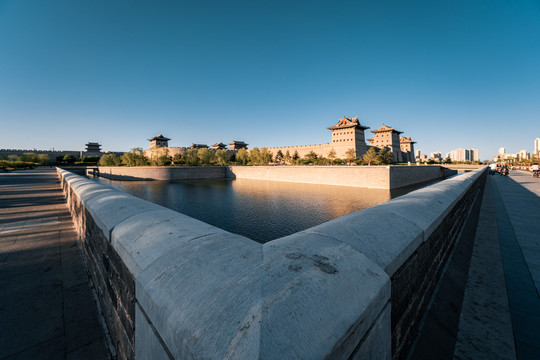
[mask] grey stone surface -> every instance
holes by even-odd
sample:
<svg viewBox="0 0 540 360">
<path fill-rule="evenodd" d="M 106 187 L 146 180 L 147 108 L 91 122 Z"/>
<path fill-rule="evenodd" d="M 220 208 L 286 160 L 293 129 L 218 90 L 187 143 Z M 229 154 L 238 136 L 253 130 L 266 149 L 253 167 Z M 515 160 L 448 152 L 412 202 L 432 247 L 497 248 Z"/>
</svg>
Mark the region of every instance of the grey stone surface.
<svg viewBox="0 0 540 360">
<path fill-rule="evenodd" d="M 345 358 L 349 356 L 389 301 L 390 295 L 390 283 L 388 275 L 372 261 L 346 244 L 323 235 L 299 233 L 264 244 L 263 312 L 261 332 L 261 356 L 272 358 L 315 358 L 319 357 L 338 358 Z"/>
<path fill-rule="evenodd" d="M 518 358 L 537 358 L 540 354 L 540 334 L 537 330 L 540 326 L 540 299 L 537 282 L 535 282 L 535 267 L 530 265 L 535 258 L 534 243 L 529 242 L 524 234 L 531 230 L 540 231 L 540 225 L 537 220 L 540 209 L 540 198 L 532 192 L 519 184 L 520 180 L 527 180 L 522 173 L 512 173 L 511 177 L 492 177 L 494 203 L 496 211 L 497 225 L 508 294 L 514 336 Z M 527 224 L 520 221 L 529 219 Z M 526 208 L 528 212 L 518 211 Z"/>
<path fill-rule="evenodd" d="M 406 261 L 424 240 L 424 233 L 418 226 L 405 218 L 392 212 L 383 210 L 378 207 L 374 207 L 362 211 L 349 214 L 301 232 L 307 234 L 312 233 L 325 235 L 343 242 L 349 245 L 365 255 L 386 271 L 390 277 Z M 388 226 L 390 221 L 393 226 Z"/>
<path fill-rule="evenodd" d="M 390 335 L 391 329 L 391 306 L 389 303 L 379 316 L 368 333 L 361 342 L 354 353 L 352 354 L 351 359 L 358 360 L 392 359 L 391 346 L 391 339 Z"/>
<path fill-rule="evenodd" d="M 136 305 L 136 323 L 135 352 L 137 360 L 138 359 L 167 360 L 171 359 L 170 354 L 164 347 L 162 340 L 157 337 L 156 332 L 148 322 L 139 305 Z"/>
<path fill-rule="evenodd" d="M 99 324 L 97 310 L 90 289 L 70 216 L 54 169 L 39 169 L 0 174 L 0 222 L 3 226 L 0 231 L 0 359 L 65 359 L 92 343 L 94 358 L 107 359 L 109 354 L 104 341 L 104 332 Z"/>
<path fill-rule="evenodd" d="M 138 275 L 140 271 L 183 242 L 214 234 L 229 234 L 226 231 L 179 213 L 167 209 L 163 209 L 135 215 L 117 225 L 112 234 L 112 243 L 134 276 Z"/>
<path fill-rule="evenodd" d="M 468 276 L 459 323 L 459 330 L 455 345 L 454 354 L 454 359 L 516 359 L 516 355 L 504 274 L 498 237 L 498 233 L 492 194 L 491 179 L 488 179 L 482 203 Z"/>
</svg>

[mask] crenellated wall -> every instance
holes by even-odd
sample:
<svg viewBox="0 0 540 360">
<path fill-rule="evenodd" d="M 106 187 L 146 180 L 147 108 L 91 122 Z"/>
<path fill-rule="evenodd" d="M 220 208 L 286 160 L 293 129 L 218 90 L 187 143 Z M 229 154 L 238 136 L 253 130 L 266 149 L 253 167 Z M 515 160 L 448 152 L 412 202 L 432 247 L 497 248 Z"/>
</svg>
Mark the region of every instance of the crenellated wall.
<svg viewBox="0 0 540 360">
<path fill-rule="evenodd" d="M 483 184 L 485 169 L 467 173 L 410 193 L 375 207 L 348 215 L 289 236 L 261 244 L 62 170 L 57 169 L 83 246 L 86 260 L 106 315 L 107 323 L 120 359 L 173 358 L 179 359 L 210 358 L 275 359 L 294 358 L 402 358 L 406 355 L 418 324 L 473 201 Z"/>
</svg>

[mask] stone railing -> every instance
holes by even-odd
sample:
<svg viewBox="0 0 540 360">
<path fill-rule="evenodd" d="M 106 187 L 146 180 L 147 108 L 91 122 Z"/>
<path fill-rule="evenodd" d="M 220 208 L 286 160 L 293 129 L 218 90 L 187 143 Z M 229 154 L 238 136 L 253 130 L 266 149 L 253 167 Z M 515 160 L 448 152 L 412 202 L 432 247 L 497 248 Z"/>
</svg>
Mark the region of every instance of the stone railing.
<svg viewBox="0 0 540 360">
<path fill-rule="evenodd" d="M 103 307 L 107 324 L 119 358 L 277 358 L 382 358 L 401 357 L 406 353 L 418 321 L 428 301 L 482 179 L 483 170 L 468 173 L 411 193 L 370 209 L 354 213 L 286 237 L 261 244 L 59 169 L 62 184 L 83 248 L 89 270 Z"/>
</svg>

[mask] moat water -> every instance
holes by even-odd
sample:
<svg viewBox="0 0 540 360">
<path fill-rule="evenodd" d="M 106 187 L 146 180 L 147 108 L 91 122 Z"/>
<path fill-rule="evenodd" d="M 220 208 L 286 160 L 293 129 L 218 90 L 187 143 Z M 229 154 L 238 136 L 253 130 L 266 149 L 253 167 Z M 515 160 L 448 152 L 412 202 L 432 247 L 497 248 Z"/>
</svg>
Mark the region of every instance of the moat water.
<svg viewBox="0 0 540 360">
<path fill-rule="evenodd" d="M 245 236 L 262 243 L 294 233 L 353 212 L 365 209 L 384 202 L 418 188 L 414 187 L 392 190 L 367 189 L 350 187 L 293 183 L 242 179 L 227 179 L 164 181 L 114 181 L 98 177 L 96 181 L 119 189 L 125 192 L 171 209 L 231 232 Z"/>
</svg>

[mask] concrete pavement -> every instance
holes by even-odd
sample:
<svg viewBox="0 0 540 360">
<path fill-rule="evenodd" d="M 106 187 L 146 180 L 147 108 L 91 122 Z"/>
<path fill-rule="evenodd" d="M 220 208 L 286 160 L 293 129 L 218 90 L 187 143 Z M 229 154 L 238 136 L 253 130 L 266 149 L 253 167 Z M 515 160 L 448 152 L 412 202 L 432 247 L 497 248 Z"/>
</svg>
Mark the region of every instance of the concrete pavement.
<svg viewBox="0 0 540 360">
<path fill-rule="evenodd" d="M 77 243 L 72 221 L 54 169 L 37 169 L 0 174 L 0 359 L 110 359 L 111 355 L 106 344 L 106 337 L 98 317 L 98 311 L 89 284 L 87 275 Z"/>
<path fill-rule="evenodd" d="M 489 176 L 486 184 L 463 303 L 454 355 L 455 359 L 540 359 L 540 179 L 532 178 L 532 174 L 514 171 L 509 177 Z"/>
</svg>

